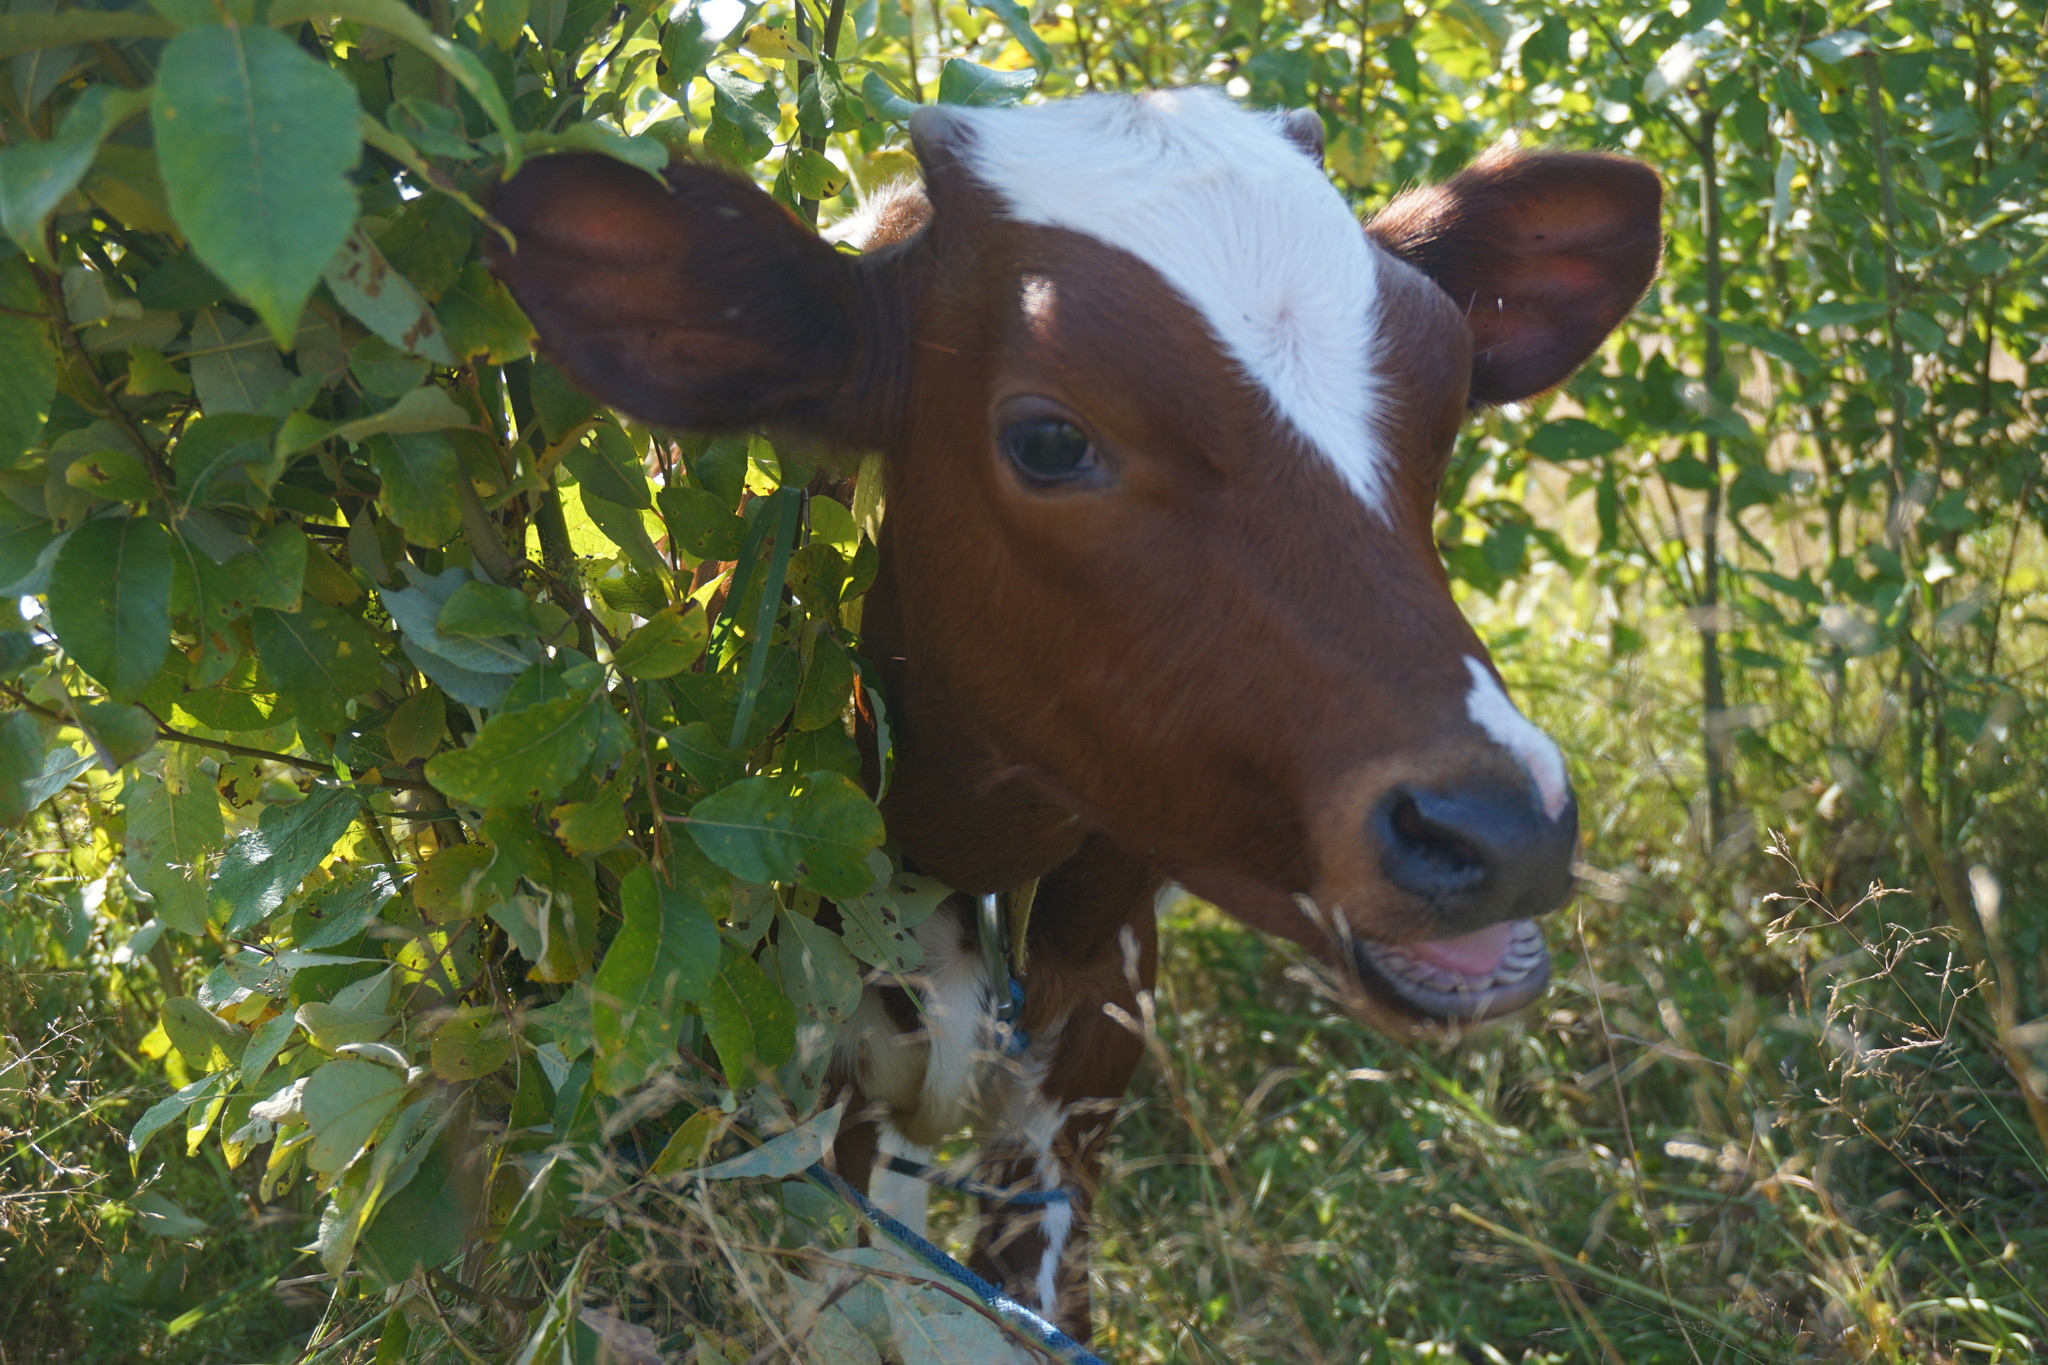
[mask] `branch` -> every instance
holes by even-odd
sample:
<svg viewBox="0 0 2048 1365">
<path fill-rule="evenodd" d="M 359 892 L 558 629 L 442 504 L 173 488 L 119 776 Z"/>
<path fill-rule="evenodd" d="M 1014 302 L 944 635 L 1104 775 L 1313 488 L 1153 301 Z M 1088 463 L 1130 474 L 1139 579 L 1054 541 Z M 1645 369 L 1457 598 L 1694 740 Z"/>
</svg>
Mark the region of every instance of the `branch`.
<svg viewBox="0 0 2048 1365">
<path fill-rule="evenodd" d="M 305 758 L 220 740 L 209 739 L 173 729 L 146 708 L 141 708 L 157 726 L 157 739 L 211 749 L 233 755 L 275 762 L 318 775 L 334 777 L 333 766 Z M 73 718 L 29 700 L 22 692 L 10 686 L 0 686 L 0 690 L 24 710 L 67 725 L 78 724 Z M 417 779 L 380 774 L 375 781 L 361 776 L 351 779 L 352 785 L 378 786 L 419 790 L 433 790 L 430 783 Z"/>
</svg>

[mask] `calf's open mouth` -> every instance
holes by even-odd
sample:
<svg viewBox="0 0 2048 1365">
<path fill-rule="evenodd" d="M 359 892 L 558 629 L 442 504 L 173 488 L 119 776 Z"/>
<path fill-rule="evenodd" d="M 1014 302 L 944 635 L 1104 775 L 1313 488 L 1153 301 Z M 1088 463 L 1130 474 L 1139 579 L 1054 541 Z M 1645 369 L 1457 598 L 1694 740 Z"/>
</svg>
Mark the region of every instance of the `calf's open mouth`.
<svg viewBox="0 0 2048 1365">
<path fill-rule="evenodd" d="M 1395 944 L 1360 938 L 1353 941 L 1353 959 L 1364 985 L 1409 1011 L 1438 1022 L 1475 1022 L 1508 1013 L 1534 1000 L 1549 983 L 1551 959 L 1540 929 L 1532 919 L 1514 919 L 1468 934 L 1443 939 Z"/>
</svg>

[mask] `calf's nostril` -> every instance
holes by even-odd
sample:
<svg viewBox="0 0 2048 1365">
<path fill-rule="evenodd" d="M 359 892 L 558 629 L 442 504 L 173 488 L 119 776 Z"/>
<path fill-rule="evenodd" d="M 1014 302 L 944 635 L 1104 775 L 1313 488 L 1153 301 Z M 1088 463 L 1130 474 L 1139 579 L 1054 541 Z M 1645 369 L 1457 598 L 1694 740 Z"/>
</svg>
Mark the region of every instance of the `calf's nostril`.
<svg viewBox="0 0 2048 1365">
<path fill-rule="evenodd" d="M 1533 793 L 1486 783 L 1439 790 L 1416 787 L 1395 788 L 1378 803 L 1368 829 L 1387 881 L 1428 904 L 1441 927 L 1452 930 L 1480 928 L 1506 919 L 1532 917 L 1556 908 L 1569 894 L 1577 822 L 1569 807 L 1554 820 L 1535 804 Z"/>
<path fill-rule="evenodd" d="M 1430 890 L 1411 887 L 1424 895 L 1471 889 L 1486 877 L 1488 861 L 1483 849 L 1454 825 L 1432 818 L 1416 795 L 1403 791 L 1395 794 L 1388 807 L 1387 823 L 1394 836 L 1387 851 L 1406 865 L 1410 878 L 1427 882 Z"/>
</svg>

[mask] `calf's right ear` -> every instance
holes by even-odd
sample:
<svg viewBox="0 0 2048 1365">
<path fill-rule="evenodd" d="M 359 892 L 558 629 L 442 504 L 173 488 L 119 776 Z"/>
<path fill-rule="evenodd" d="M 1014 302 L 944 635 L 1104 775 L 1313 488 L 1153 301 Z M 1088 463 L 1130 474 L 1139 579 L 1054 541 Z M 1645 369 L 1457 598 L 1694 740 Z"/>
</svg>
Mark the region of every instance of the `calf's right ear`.
<svg viewBox="0 0 2048 1365">
<path fill-rule="evenodd" d="M 1640 163 L 1614 156 L 1496 149 L 1441 185 L 1405 192 L 1366 226 L 1385 248 L 1429 275 L 1465 314 L 1474 342 L 1471 400 L 1485 405 L 1520 401 L 1565 381 L 1642 297 L 1656 273 L 1661 252 L 1661 184 L 1655 173 Z"/>
<path fill-rule="evenodd" d="M 492 238 L 488 262 L 535 324 L 543 353 L 589 393 L 642 421 L 705 432 L 767 426 L 849 446 L 874 444 L 874 385 L 862 384 L 863 350 L 875 330 L 861 314 L 865 297 L 858 259 L 841 254 L 753 184 L 698 164 L 672 162 L 663 181 L 607 157 L 571 153 L 534 160 L 491 195 L 490 208 L 516 237 L 516 250 Z"/>
</svg>

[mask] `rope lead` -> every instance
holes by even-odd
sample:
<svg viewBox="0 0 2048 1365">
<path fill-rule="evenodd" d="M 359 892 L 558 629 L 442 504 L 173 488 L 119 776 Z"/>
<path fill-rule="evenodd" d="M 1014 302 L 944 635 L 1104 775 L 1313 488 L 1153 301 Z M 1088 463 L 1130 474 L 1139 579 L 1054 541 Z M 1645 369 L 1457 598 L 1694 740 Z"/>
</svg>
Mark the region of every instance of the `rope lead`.
<svg viewBox="0 0 2048 1365">
<path fill-rule="evenodd" d="M 1107 1365 L 1101 1359 L 1056 1326 L 956 1260 L 919 1233 L 882 1210 L 865 1195 L 819 1162 L 809 1166 L 804 1174 L 854 1207 L 861 1216 L 933 1269 L 975 1295 L 999 1317 L 1071 1365 Z"/>
</svg>

